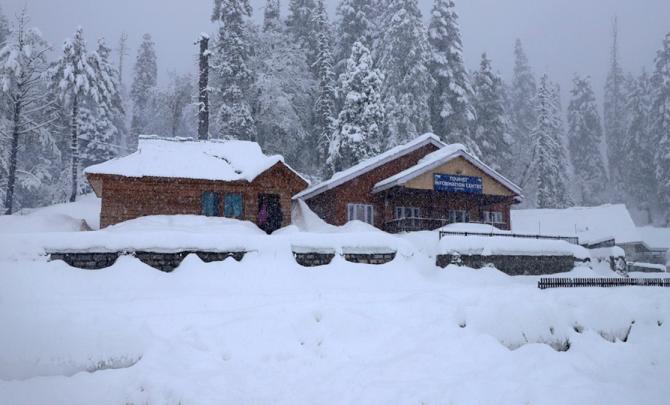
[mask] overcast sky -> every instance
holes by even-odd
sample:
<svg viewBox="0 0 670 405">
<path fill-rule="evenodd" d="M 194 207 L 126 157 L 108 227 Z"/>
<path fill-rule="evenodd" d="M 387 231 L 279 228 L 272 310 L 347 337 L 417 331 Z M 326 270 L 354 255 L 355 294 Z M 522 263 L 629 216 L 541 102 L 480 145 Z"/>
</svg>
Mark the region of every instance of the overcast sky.
<svg viewBox="0 0 670 405">
<path fill-rule="evenodd" d="M 666 32 L 670 31 L 670 0 L 456 0 L 462 30 L 467 66 L 476 69 L 482 52 L 488 52 L 496 68 L 508 79 L 511 73 L 513 60 L 512 50 L 515 37 L 522 39 L 535 73 L 547 72 L 564 86 L 564 97 L 575 72 L 593 77 L 597 92 L 601 93 L 607 68 L 612 20 L 616 14 L 619 20 L 621 62 L 626 70 L 638 73 L 643 66 L 651 68 L 653 59 Z M 157 46 L 160 79 L 164 80 L 168 71 L 191 72 L 195 70 L 195 49 L 193 42 L 201 31 L 214 32 L 214 27 L 209 21 L 213 0 L 2 0 L 3 11 L 10 19 L 26 4 L 34 25 L 40 28 L 48 40 L 59 50 L 64 38 L 71 36 L 76 26 L 81 25 L 90 44 L 94 44 L 96 37 L 104 36 L 115 48 L 121 31 L 128 33 L 131 54 L 125 71 L 130 72 L 136 48 L 144 31 L 152 34 Z M 252 0 L 255 18 L 260 19 L 264 0 Z M 419 0 L 425 19 L 429 14 L 432 0 Z M 337 0 L 326 0 L 333 16 Z M 285 10 L 289 0 L 281 0 Z"/>
</svg>

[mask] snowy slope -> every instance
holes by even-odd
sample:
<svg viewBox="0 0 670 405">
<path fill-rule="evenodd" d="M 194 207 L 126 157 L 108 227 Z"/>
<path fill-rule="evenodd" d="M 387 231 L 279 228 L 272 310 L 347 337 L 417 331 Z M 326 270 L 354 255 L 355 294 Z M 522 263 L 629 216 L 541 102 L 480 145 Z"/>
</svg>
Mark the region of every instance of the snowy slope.
<svg viewBox="0 0 670 405">
<path fill-rule="evenodd" d="M 88 194 L 78 198 L 77 202 L 73 203 L 56 204 L 48 207 L 22 210 L 12 215 L 0 216 L 0 234 L 28 233 L 39 232 L 76 232 L 81 230 L 83 219 L 90 228 L 99 229 L 100 203 L 100 199 L 93 194 Z"/>
</svg>

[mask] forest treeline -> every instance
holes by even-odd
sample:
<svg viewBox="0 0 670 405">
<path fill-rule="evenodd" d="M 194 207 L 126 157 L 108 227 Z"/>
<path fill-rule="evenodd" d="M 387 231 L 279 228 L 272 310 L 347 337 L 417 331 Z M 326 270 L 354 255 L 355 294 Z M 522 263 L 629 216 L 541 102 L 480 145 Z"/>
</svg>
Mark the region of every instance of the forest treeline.
<svg viewBox="0 0 670 405">
<path fill-rule="evenodd" d="M 513 76 L 503 80 L 494 62 L 484 53 L 476 70 L 466 69 L 456 6 L 452 0 L 435 0 L 426 24 L 415 0 L 340 0 L 332 22 L 322 0 L 288 0 L 288 14 L 282 18 L 280 0 L 266 0 L 261 23 L 254 23 L 249 0 L 214 0 L 211 18 L 219 26 L 205 53 L 208 70 L 207 86 L 199 89 L 197 76 L 172 74 L 164 85 L 158 85 L 158 62 L 151 33 L 145 34 L 135 54 L 131 84 L 121 81 L 130 56 L 124 33 L 114 50 L 104 39 L 89 40 L 80 26 L 49 59 L 51 48 L 24 11 L 11 22 L 0 12 L 0 202 L 5 212 L 70 200 L 89 189 L 81 174 L 84 167 L 135 151 L 140 133 L 172 137 L 197 137 L 199 111 L 209 111 L 208 138 L 256 140 L 267 153 L 277 153 L 315 181 L 429 131 L 449 143 L 463 143 L 468 150 L 524 188 L 527 206 L 546 208 L 621 202 L 648 214 L 647 222 L 670 222 L 670 33 L 659 40 L 659 50 L 648 71 L 626 72 L 621 68 L 615 23 L 601 106 L 589 77 L 576 74 L 563 107 L 561 89 L 547 74 L 535 73 L 519 39 L 509 47 L 514 53 Z M 203 34 L 193 40 L 210 38 Z"/>
</svg>

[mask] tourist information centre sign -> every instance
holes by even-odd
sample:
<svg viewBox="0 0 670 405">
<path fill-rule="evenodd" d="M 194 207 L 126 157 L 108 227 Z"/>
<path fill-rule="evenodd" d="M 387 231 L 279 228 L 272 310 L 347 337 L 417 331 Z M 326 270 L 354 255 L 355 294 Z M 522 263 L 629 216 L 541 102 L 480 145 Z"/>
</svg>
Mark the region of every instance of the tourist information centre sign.
<svg viewBox="0 0 670 405">
<path fill-rule="evenodd" d="M 442 192 L 464 193 L 475 194 L 483 194 L 483 183 L 481 177 L 477 177 L 446 174 L 434 174 L 434 190 Z"/>
</svg>

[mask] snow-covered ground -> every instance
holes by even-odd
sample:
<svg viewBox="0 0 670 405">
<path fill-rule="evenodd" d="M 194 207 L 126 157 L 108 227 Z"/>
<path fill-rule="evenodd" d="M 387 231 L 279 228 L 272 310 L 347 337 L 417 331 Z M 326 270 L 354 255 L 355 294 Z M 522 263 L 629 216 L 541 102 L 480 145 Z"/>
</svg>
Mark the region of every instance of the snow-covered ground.
<svg viewBox="0 0 670 405">
<path fill-rule="evenodd" d="M 0 404 L 301 404 L 305 403 L 482 404 L 665 404 L 670 393 L 667 377 L 670 373 L 670 290 L 659 288 L 570 289 L 538 290 L 536 277 L 510 277 L 493 269 L 439 268 L 434 265 L 438 242 L 435 232 L 422 232 L 399 238 L 354 223 L 342 229 L 316 225 L 310 218 L 269 238 L 247 224 L 191 218 L 146 218 L 94 233 L 46 232 L 48 227 L 23 236 L 4 229 L 0 241 Z M 88 234 L 97 240 L 131 238 L 140 231 L 156 245 L 182 236 L 201 243 L 206 237 L 258 245 L 240 262 L 203 263 L 195 256 L 189 256 L 173 274 L 160 273 L 131 257 L 121 257 L 113 267 L 98 271 L 77 270 L 61 262 L 48 262 L 36 249 L 44 243 L 73 240 Z M 300 268 L 290 253 L 295 246 L 332 247 L 337 251 L 356 246 L 391 246 L 400 253 L 393 262 L 379 266 L 348 263 L 338 255 L 328 267 Z M 566 276 L 614 276 L 603 266 L 596 269 L 578 268 Z"/>
</svg>

